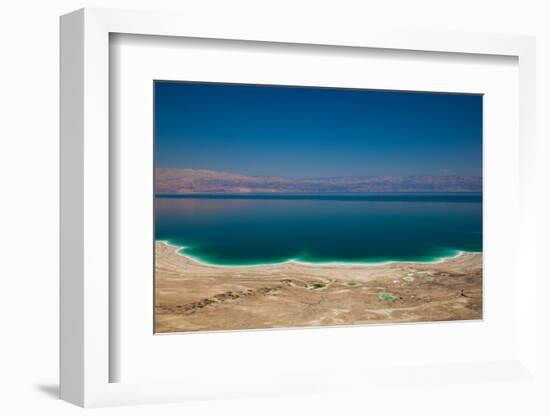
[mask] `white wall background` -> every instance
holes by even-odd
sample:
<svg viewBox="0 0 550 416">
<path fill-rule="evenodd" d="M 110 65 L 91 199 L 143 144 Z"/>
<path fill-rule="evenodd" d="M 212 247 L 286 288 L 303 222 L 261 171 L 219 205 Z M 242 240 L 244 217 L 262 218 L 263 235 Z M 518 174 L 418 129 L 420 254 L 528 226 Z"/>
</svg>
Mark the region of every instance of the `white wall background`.
<svg viewBox="0 0 550 416">
<path fill-rule="evenodd" d="M 304 31 L 311 25 L 353 25 L 359 28 L 373 23 L 401 27 L 415 27 L 447 30 L 536 35 L 538 39 L 539 166 L 540 214 L 550 212 L 549 194 L 550 138 L 550 11 L 546 0 L 362 0 L 358 1 L 242 0 L 223 1 L 149 0 L 74 1 L 66 0 L 8 0 L 3 2 L 0 13 L 0 129 L 0 173 L 2 200 L 0 207 L 0 279 L 0 413 L 7 415 L 30 414 L 50 414 L 63 415 L 81 413 L 81 409 L 57 400 L 58 352 L 58 37 L 58 16 L 83 6 L 167 10 L 176 10 L 197 15 L 197 19 L 206 19 L 213 13 L 231 17 L 241 14 L 260 16 L 284 23 L 289 20 L 303 25 Z M 254 399 L 93 410 L 97 414 L 227 414 L 251 415 L 308 414 L 368 414 L 383 406 L 386 414 L 425 414 L 438 410 L 445 415 L 506 414 L 549 414 L 550 403 L 535 399 L 544 393 L 502 383 L 481 388 L 467 385 L 435 386 L 428 389 L 414 389 L 396 396 L 388 386 L 387 394 L 371 397 L 367 390 L 361 396 L 342 393 L 330 395 Z M 548 218 L 541 218 L 539 254 L 544 258 L 543 246 L 550 249 L 546 236 L 550 230 Z M 537 291 L 550 294 L 550 285 L 544 282 Z M 546 351 L 550 351 L 547 332 L 541 331 Z M 549 308 L 543 303 L 541 313 L 548 313 Z M 548 366 L 548 359 L 542 354 L 543 365 Z"/>
</svg>

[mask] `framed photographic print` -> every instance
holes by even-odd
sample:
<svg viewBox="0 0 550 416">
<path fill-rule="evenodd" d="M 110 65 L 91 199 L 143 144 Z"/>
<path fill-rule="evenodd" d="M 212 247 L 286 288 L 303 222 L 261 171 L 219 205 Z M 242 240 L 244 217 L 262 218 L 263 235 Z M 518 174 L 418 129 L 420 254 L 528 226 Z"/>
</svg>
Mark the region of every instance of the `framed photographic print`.
<svg viewBox="0 0 550 416">
<path fill-rule="evenodd" d="M 214 83 L 156 81 L 154 85 L 155 117 L 155 327 L 156 333 L 334 325 L 482 319 L 482 95 Z"/>
<path fill-rule="evenodd" d="M 284 28 L 258 21 L 200 23 L 187 15 L 84 9 L 61 18 L 61 397 L 82 407 L 220 398 L 362 390 L 381 393 L 387 385 L 404 394 L 412 384 L 428 390 L 430 383 L 461 383 L 472 388 L 502 383 L 537 386 L 535 281 L 534 152 L 534 40 L 527 37 L 469 34 L 363 31 L 351 33 L 319 27 L 306 33 L 297 26 Z M 497 394 L 497 387 L 483 387 L 488 394 Z"/>
</svg>

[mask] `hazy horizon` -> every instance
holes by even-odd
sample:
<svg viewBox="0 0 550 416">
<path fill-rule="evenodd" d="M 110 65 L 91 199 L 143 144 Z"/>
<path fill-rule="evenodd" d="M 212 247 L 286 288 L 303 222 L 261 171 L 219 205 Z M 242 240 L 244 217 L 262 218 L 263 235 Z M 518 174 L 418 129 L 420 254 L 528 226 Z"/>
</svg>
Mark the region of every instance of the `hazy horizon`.
<svg viewBox="0 0 550 416">
<path fill-rule="evenodd" d="M 260 175 L 250 174 L 234 171 L 225 171 L 204 167 L 188 168 L 190 167 L 176 167 L 172 166 L 162 167 L 156 166 L 155 170 L 165 169 L 168 170 L 174 169 L 180 170 L 205 171 L 219 173 L 253 177 L 262 178 L 279 178 L 293 180 L 322 179 L 340 179 L 357 178 L 380 177 L 448 177 L 459 176 L 481 178 L 482 175 L 452 174 L 450 173 L 438 174 L 430 174 L 398 175 L 380 175 L 376 174 L 360 175 L 349 175 L 327 176 L 296 177 L 283 174 L 265 175 Z"/>
<path fill-rule="evenodd" d="M 255 176 L 210 170 L 175 168 L 157 168 L 155 172 L 155 193 L 160 194 L 233 193 L 246 194 L 267 192 L 272 193 L 296 193 L 343 192 L 347 193 L 368 192 L 482 192 L 482 177 L 478 176 L 458 175 L 435 175 L 381 176 L 376 175 L 364 176 L 293 178 L 281 176 Z"/>
</svg>

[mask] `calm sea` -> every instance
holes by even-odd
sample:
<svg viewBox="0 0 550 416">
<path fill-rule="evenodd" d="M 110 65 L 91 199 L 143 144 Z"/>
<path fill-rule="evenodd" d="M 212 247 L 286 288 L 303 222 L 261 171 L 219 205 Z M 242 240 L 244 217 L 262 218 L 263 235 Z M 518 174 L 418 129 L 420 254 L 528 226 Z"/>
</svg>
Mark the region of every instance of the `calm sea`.
<svg viewBox="0 0 550 416">
<path fill-rule="evenodd" d="M 292 259 L 308 262 L 371 262 L 394 261 L 429 261 L 454 255 L 459 251 L 482 252 L 482 197 L 480 193 L 393 194 L 291 195 L 199 195 L 157 196 L 155 200 L 156 240 L 164 240 L 177 245 L 185 246 L 184 252 L 207 263 L 226 265 L 244 265 L 281 262 Z"/>
</svg>

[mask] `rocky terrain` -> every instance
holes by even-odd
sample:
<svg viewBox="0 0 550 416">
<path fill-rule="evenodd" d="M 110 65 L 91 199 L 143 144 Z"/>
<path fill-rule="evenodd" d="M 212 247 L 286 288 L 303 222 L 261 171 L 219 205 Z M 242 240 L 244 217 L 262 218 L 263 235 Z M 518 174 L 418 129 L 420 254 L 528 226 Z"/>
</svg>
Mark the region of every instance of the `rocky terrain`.
<svg viewBox="0 0 550 416">
<path fill-rule="evenodd" d="M 155 270 L 155 329 L 156 333 L 315 326 L 460 320 L 482 320 L 482 255 L 473 253 L 465 254 L 436 263 L 394 263 L 378 265 L 315 265 L 292 262 L 269 265 L 224 267 L 204 264 L 177 253 L 178 247 L 156 241 Z"/>
</svg>

